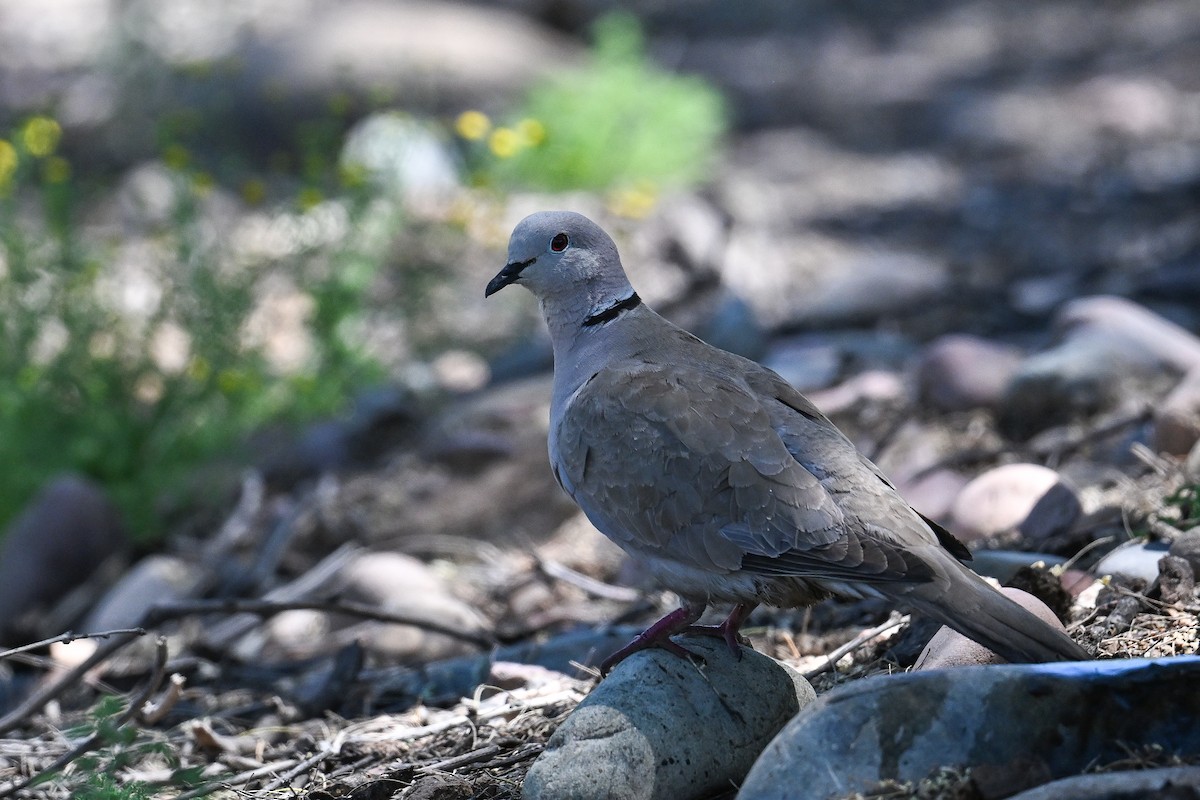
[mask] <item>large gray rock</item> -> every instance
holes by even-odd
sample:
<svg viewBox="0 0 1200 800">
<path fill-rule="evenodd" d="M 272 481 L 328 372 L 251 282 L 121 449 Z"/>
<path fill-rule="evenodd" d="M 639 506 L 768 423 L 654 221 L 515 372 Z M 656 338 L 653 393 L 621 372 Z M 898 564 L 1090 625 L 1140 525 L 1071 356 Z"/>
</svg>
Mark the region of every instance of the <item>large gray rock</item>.
<svg viewBox="0 0 1200 800">
<path fill-rule="evenodd" d="M 1182 766 L 1132 771 L 1109 772 L 1075 776 L 1054 781 L 1012 796 L 1008 800 L 1183 800 L 1200 796 L 1200 766 Z"/>
<path fill-rule="evenodd" d="M 762 749 L 792 716 L 814 699 L 814 691 L 802 677 L 766 656 L 744 649 L 741 660 L 735 658 L 722 641 L 707 637 L 683 637 L 679 641 L 706 660 L 704 667 L 659 649 L 644 651 L 625 660 L 584 700 L 552 736 L 546 749 L 530 769 L 524 785 L 524 796 L 530 800 L 577 800 L 605 798 L 675 800 L 706 797 L 741 780 Z"/>
<path fill-rule="evenodd" d="M 105 594 L 87 615 L 81 629 L 90 632 L 131 627 L 143 624 L 146 612 L 155 605 L 170 603 L 192 597 L 207 577 L 205 570 L 195 564 L 170 555 L 154 554 L 143 559 L 130 569 Z"/>
<path fill-rule="evenodd" d="M 942 411 L 955 411 L 996 406 L 1002 398 L 1007 384 L 1016 371 L 1021 360 L 1020 351 L 1012 347 L 969 335 L 952 334 L 941 337 L 928 345 L 922 353 L 916 368 L 917 385 L 920 398 L 925 402 Z"/>
<path fill-rule="evenodd" d="M 985 764 L 1000 768 L 1036 759 L 1050 779 L 1073 775 L 1092 765 L 1127 758 L 1130 751 L 1156 744 L 1181 757 L 1200 753 L 1200 728 L 1191 723 L 1200 709 L 1200 694 L 1193 690 L 1200 677 L 1200 657 L 1187 656 L 1167 659 L 973 667 L 873 678 L 834 689 L 799 714 L 764 751 L 737 794 L 740 800 L 780 800 L 797 797 L 797 787 L 804 787 L 803 796 L 814 800 L 865 792 L 883 780 L 918 781 L 942 766 L 972 767 Z"/>
</svg>

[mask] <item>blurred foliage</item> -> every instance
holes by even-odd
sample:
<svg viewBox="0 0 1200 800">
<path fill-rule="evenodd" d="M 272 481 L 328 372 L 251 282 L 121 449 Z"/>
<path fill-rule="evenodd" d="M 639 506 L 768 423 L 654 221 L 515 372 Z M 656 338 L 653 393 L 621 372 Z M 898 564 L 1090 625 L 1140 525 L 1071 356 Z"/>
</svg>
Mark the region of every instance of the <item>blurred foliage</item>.
<svg viewBox="0 0 1200 800">
<path fill-rule="evenodd" d="M 99 479 L 122 508 L 136 535 L 159 536 L 156 499 L 182 484 L 199 462 L 232 452 L 247 433 L 269 421 L 301 420 L 335 412 L 355 388 L 380 379 L 380 369 L 342 336 L 356 317 L 384 248 L 400 222 L 398 211 L 353 188 L 326 201 L 315 176 L 297 193 L 298 212 L 278 212 L 274 221 L 292 231 L 310 230 L 320 217 L 338 220 L 343 233 L 297 248 L 278 259 L 243 264 L 230 253 L 228 233 L 200 211 L 214 179 L 189 167 L 186 149 L 170 145 L 163 154 L 172 190 L 166 221 L 142 240 L 137 256 L 122 251 L 122 241 L 91 234 L 77 221 L 75 205 L 84 190 L 72 181 L 69 165 L 55 154 L 60 131 L 53 119 L 33 117 L 0 142 L 0 366 L 0 461 L 15 466 L 0 483 L 0 523 L 12 517 L 48 477 L 68 469 Z M 263 282 L 283 272 L 305 295 L 308 357 L 286 371 L 273 364 L 260 345 L 248 343 L 247 326 L 261 302 Z M 365 236 L 362 228 L 383 226 L 383 235 Z M 143 311 L 126 309 L 131 292 Z M 327 156 L 326 171 L 336 173 L 336 164 Z"/>
<path fill-rule="evenodd" d="M 468 110 L 457 119 L 456 131 L 467 143 L 477 182 L 502 188 L 529 188 L 555 191 L 583 189 L 593 190 L 632 189 L 651 194 L 659 186 L 695 183 L 708 175 L 728 124 L 721 95 L 700 78 L 680 76 L 658 69 L 645 58 L 643 37 L 637 19 L 623 12 L 603 17 L 595 26 L 595 42 L 589 65 L 579 70 L 568 71 L 533 88 L 510 124 L 494 127 L 486 114 Z"/>
</svg>

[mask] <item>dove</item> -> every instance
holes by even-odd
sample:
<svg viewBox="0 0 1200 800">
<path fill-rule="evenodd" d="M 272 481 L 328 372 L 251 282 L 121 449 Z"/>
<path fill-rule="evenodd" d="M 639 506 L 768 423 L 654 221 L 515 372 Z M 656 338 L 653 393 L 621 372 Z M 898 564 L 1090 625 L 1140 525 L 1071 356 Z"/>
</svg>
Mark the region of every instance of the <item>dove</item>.
<svg viewBox="0 0 1200 800">
<path fill-rule="evenodd" d="M 513 283 L 527 288 L 539 302 L 552 342 L 554 368 L 548 438 L 549 459 L 555 479 L 595 526 L 681 599 L 680 605 L 602 663 L 604 673 L 633 652 L 656 646 L 686 657 L 690 653 L 669 637 L 687 631 L 719 636 L 739 655 L 739 628 L 757 604 L 800 608 L 830 597 L 882 597 L 932 617 L 1014 663 L 1088 659 L 1089 655 L 1068 636 L 1011 601 L 963 564 L 971 552 L 951 534 L 910 507 L 887 478 L 811 402 L 768 367 L 710 345 L 658 315 L 642 302 L 626 275 L 615 243 L 601 227 L 579 213 L 547 210 L 523 218 L 510 237 L 507 263 L 486 287 L 485 298 Z M 734 608 L 721 625 L 696 625 L 708 605 L 730 603 Z"/>
</svg>

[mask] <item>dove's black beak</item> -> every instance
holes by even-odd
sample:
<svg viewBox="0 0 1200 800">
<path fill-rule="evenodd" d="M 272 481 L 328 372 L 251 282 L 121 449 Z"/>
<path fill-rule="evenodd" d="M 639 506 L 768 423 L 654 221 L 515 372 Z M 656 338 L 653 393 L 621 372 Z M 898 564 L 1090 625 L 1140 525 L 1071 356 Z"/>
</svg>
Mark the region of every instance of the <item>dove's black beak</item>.
<svg viewBox="0 0 1200 800">
<path fill-rule="evenodd" d="M 519 262 L 511 262 L 505 265 L 503 269 L 487 284 L 485 291 L 485 298 L 490 296 L 518 279 L 523 269 L 533 263 L 536 259 L 532 258 L 527 260 Z"/>
</svg>

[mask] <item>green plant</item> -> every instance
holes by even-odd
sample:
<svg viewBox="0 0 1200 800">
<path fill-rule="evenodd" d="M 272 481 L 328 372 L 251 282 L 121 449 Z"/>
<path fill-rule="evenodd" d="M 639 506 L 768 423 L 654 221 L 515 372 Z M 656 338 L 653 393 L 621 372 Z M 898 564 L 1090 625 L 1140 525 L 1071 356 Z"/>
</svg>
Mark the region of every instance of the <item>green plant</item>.
<svg viewBox="0 0 1200 800">
<path fill-rule="evenodd" d="M 726 128 L 724 105 L 718 92 L 699 78 L 674 75 L 654 66 L 645 57 L 642 33 L 634 16 L 616 12 L 601 19 L 595 27 L 595 44 L 589 65 L 534 86 L 512 124 L 493 128 L 481 112 L 468 112 L 459 118 L 458 133 L 473 144 L 478 181 L 504 187 L 522 187 L 555 190 L 581 189 L 602 190 L 638 186 L 649 192 L 662 185 L 695 183 L 707 176 Z"/>
<path fill-rule="evenodd" d="M 52 119 L 34 116 L 0 143 L 0 398 L 0 462 L 15 466 L 0 483 L 0 525 L 15 513 L 47 478 L 66 469 L 88 474 L 106 485 L 138 535 L 158 535 L 157 497 L 182 485 L 200 462 L 230 452 L 247 433 L 269 421 L 301 420 L 336 411 L 355 387 L 380 379 L 380 368 L 344 339 L 345 324 L 359 312 L 386 236 L 360 237 L 362 223 L 394 231 L 400 214 L 392 205 L 381 209 L 359 190 L 326 201 L 316 185 L 322 179 L 311 164 L 299 211 L 277 210 L 273 219 L 296 230 L 327 227 L 333 232 L 295 245 L 285 256 L 238 261 L 224 242 L 229 234 L 200 211 L 214 179 L 189 167 L 182 147 L 167 148 L 171 205 L 167 219 L 134 247 L 96 235 L 77 222 L 73 207 L 83 189 L 73 181 L 69 164 L 55 153 L 61 131 Z M 248 341 L 247 331 L 269 281 L 280 276 L 289 279 L 306 310 L 303 326 L 310 353 L 285 370 L 272 362 L 262 343 Z"/>
</svg>

